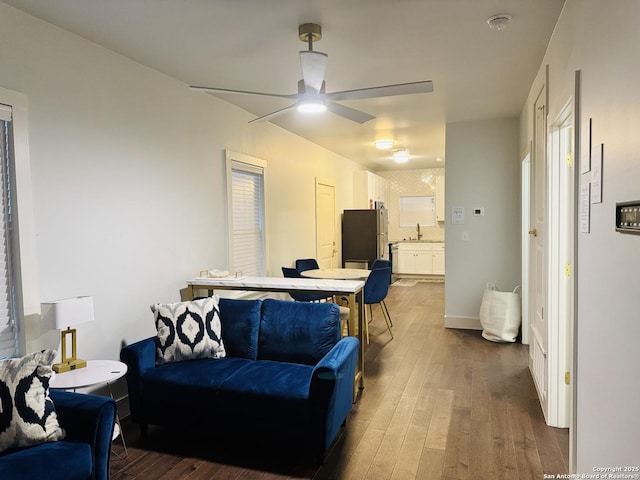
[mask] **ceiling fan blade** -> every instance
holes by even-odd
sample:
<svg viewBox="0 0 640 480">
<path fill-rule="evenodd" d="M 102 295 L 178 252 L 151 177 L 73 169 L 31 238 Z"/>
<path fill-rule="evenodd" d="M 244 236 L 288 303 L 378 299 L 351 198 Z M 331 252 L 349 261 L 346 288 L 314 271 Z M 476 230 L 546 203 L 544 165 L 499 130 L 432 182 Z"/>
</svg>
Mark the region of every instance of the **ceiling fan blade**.
<svg viewBox="0 0 640 480">
<path fill-rule="evenodd" d="M 334 101 L 337 100 L 346 100 L 363 99 L 402 95 L 433 92 L 433 81 L 421 81 L 417 82 L 366 88 L 330 93 L 326 94 L 328 100 Z"/>
<path fill-rule="evenodd" d="M 320 93 L 324 79 L 324 75 L 328 58 L 327 54 L 316 51 L 300 51 L 300 58 L 302 73 L 307 92 L 312 91 L 315 93 Z"/>
<path fill-rule="evenodd" d="M 259 92 L 239 90 L 227 89 L 214 87 L 194 86 L 189 86 L 190 89 L 199 91 L 203 91 L 213 93 L 227 93 L 232 94 L 253 95 L 266 96 L 280 98 L 294 99 L 298 98 L 298 94 L 279 94 Z"/>
<path fill-rule="evenodd" d="M 274 118 L 282 114 L 291 109 L 296 107 L 296 103 L 270 113 L 260 117 L 254 119 L 248 122 L 249 123 L 256 123 L 269 121 Z"/>
<path fill-rule="evenodd" d="M 358 123 L 362 124 L 366 122 L 375 118 L 375 116 L 369 114 L 343 105 L 332 102 L 327 102 L 327 109 L 331 112 L 335 114 Z"/>
</svg>

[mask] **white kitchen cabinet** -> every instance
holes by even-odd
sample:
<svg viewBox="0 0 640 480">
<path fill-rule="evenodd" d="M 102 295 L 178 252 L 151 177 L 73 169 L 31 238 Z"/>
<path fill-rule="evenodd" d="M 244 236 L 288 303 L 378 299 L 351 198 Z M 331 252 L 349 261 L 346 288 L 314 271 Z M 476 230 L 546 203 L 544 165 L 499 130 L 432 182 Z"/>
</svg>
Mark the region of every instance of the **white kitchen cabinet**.
<svg viewBox="0 0 640 480">
<path fill-rule="evenodd" d="M 398 253 L 399 258 L 398 273 L 403 274 L 430 274 L 432 269 L 432 256 L 431 252 L 409 250 L 411 251 L 403 251 L 399 250 Z"/>
<path fill-rule="evenodd" d="M 431 274 L 432 270 L 432 252 L 430 243 L 404 243 L 400 242 L 398 246 L 398 254 L 399 258 L 398 273 L 403 274 Z"/>
<path fill-rule="evenodd" d="M 372 202 L 375 206 L 375 202 L 384 202 L 388 210 L 389 206 L 389 184 L 388 180 L 369 171 L 358 171 L 353 173 L 354 185 L 354 209 L 369 209 Z"/>
<path fill-rule="evenodd" d="M 404 250 L 400 247 L 398 250 L 398 273 L 415 273 L 416 268 L 415 253 L 413 250 Z"/>
<path fill-rule="evenodd" d="M 432 273 L 436 275 L 445 275 L 445 243 L 432 243 Z"/>
<path fill-rule="evenodd" d="M 428 251 L 418 251 L 415 256 L 415 269 L 417 274 L 428 274 L 432 273 L 432 253 Z"/>
<path fill-rule="evenodd" d="M 444 266 L 444 243 L 418 243 L 400 242 L 398 245 L 398 273 L 401 274 L 444 275 L 445 271 Z"/>
<path fill-rule="evenodd" d="M 445 221 L 445 176 L 436 176 L 436 190 L 435 201 L 436 217 L 436 221 L 441 222 Z"/>
</svg>

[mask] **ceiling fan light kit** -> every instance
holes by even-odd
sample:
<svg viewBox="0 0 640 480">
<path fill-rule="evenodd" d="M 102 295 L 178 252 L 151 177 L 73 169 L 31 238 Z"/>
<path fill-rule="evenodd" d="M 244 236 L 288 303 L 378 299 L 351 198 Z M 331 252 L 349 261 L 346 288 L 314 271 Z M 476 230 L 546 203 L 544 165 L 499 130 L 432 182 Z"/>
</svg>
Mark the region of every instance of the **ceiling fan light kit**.
<svg viewBox="0 0 640 480">
<path fill-rule="evenodd" d="M 297 106 L 298 111 L 305 113 L 321 113 L 327 110 L 326 104 L 320 101 L 300 101 Z"/>
<path fill-rule="evenodd" d="M 287 99 L 294 102 L 287 106 L 271 113 L 253 119 L 249 123 L 269 121 L 295 108 L 300 111 L 308 111 L 319 112 L 327 110 L 336 115 L 361 124 L 376 118 L 372 115 L 338 103 L 336 101 L 366 99 L 402 95 L 424 93 L 429 93 L 433 91 L 433 81 L 423 81 L 326 93 L 324 77 L 328 56 L 327 54 L 313 50 L 313 42 L 322 39 L 322 30 L 320 25 L 312 23 L 306 23 L 299 26 L 298 31 L 299 39 L 308 44 L 308 50 L 300 52 L 300 61 L 303 79 L 298 82 L 298 94 L 281 94 L 229 89 L 225 88 L 197 86 L 190 86 L 191 89 L 213 93 L 265 96 Z"/>
</svg>

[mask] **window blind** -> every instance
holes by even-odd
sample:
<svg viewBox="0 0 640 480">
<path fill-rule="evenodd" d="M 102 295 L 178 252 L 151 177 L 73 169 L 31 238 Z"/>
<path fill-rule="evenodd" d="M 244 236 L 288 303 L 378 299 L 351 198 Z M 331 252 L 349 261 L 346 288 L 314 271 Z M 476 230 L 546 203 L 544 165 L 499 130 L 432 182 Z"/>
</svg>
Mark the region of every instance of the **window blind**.
<svg viewBox="0 0 640 480">
<path fill-rule="evenodd" d="M 265 263 L 264 208 L 264 171 L 262 167 L 234 160 L 231 166 L 232 193 L 231 197 L 232 203 L 232 210 L 233 272 L 240 272 L 246 276 L 265 276 Z"/>
<path fill-rule="evenodd" d="M 11 241 L 12 219 L 11 186 L 10 136 L 11 107 L 0 104 L 0 225 L 0 359 L 18 355 L 18 335 L 17 322 L 15 317 L 14 298 L 11 270 Z"/>
<path fill-rule="evenodd" d="M 0 121 L 9 122 L 12 120 L 12 108 L 9 106 L 4 104 L 0 104 Z"/>
<path fill-rule="evenodd" d="M 435 226 L 435 205 L 433 196 L 401 196 L 399 199 L 399 218 L 401 227 L 415 227 L 418 223 L 422 226 Z"/>
</svg>

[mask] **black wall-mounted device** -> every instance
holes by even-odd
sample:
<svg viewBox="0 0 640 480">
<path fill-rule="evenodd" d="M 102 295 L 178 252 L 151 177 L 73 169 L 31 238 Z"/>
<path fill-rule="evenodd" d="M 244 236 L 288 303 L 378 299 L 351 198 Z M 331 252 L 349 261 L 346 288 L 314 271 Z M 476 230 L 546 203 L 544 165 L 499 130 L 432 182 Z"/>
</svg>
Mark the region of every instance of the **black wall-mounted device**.
<svg viewBox="0 0 640 480">
<path fill-rule="evenodd" d="M 640 234 L 640 201 L 635 201 L 633 202 L 624 202 L 616 204 L 616 231 L 623 233 Z"/>
</svg>

